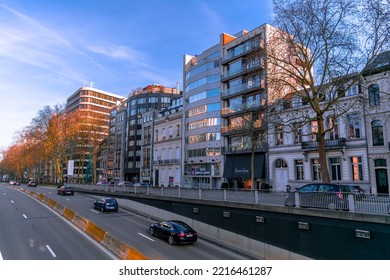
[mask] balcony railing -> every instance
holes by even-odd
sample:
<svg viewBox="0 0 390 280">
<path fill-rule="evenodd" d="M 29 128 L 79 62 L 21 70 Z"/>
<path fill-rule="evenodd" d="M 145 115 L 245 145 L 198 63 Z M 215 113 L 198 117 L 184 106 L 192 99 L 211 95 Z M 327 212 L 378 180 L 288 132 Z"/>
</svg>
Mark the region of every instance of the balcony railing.
<svg viewBox="0 0 390 280">
<path fill-rule="evenodd" d="M 232 79 L 238 76 L 243 75 L 247 73 L 252 71 L 259 70 L 263 69 L 262 65 L 263 64 L 259 62 L 255 64 L 247 64 L 243 65 L 239 68 L 238 69 L 234 69 L 234 71 L 227 71 L 221 75 L 221 78 L 222 82 L 223 82 L 229 79 Z"/>
<path fill-rule="evenodd" d="M 226 115 L 238 113 L 244 113 L 252 109 L 261 107 L 263 105 L 261 101 L 256 101 L 254 102 L 246 103 L 236 107 L 236 108 L 229 107 L 225 107 L 221 109 L 221 115 Z M 265 100 L 264 101 L 265 103 Z"/>
<path fill-rule="evenodd" d="M 340 148 L 346 145 L 346 139 L 344 138 L 339 138 L 337 139 L 325 139 L 325 148 Z M 317 150 L 319 146 L 319 143 L 316 141 L 304 141 L 306 142 L 301 142 L 301 148 L 304 150 Z"/>
<path fill-rule="evenodd" d="M 245 50 L 243 52 L 239 53 L 232 53 L 234 52 L 229 53 L 222 58 L 222 64 L 224 64 L 228 63 L 233 60 L 239 57 L 243 56 L 256 50 L 258 50 L 263 47 L 263 40 L 261 40 L 259 44 L 247 46 Z"/>
<path fill-rule="evenodd" d="M 230 96 L 235 95 L 243 94 L 258 90 L 261 90 L 265 88 L 265 81 L 263 80 L 255 82 L 248 82 L 244 84 L 239 85 L 223 91 L 222 94 L 222 98 L 226 98 Z"/>
</svg>

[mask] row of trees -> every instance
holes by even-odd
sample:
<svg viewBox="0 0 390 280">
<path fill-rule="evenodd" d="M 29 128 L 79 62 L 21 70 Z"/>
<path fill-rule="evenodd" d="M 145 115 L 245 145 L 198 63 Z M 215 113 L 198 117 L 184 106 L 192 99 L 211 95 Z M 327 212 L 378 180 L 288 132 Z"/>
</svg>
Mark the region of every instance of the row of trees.
<svg viewBox="0 0 390 280">
<path fill-rule="evenodd" d="M 43 180 L 49 183 L 59 183 L 63 178 L 64 170 L 67 166 L 68 159 L 79 158 L 79 173 L 80 179 L 84 180 L 83 173 L 84 164 L 87 160 L 92 162 L 93 170 L 96 170 L 96 158 L 99 145 L 104 136 L 108 130 L 107 120 L 103 120 L 90 112 L 86 113 L 82 111 L 66 112 L 63 105 L 57 105 L 53 107 L 47 106 L 37 112 L 36 117 L 32 120 L 31 124 L 18 133 L 17 140 L 6 150 L 3 153 L 0 167 L 3 172 L 9 174 L 14 178 L 20 180 L 26 177 L 38 180 Z"/>
</svg>

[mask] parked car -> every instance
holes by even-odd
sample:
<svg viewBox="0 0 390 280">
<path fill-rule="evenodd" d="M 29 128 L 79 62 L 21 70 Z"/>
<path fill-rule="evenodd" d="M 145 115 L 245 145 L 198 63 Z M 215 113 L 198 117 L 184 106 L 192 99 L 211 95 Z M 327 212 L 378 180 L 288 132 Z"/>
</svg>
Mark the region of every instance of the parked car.
<svg viewBox="0 0 390 280">
<path fill-rule="evenodd" d="M 63 186 L 65 185 L 58 187 L 57 190 L 57 194 L 62 195 L 74 195 L 74 188 L 70 186 Z"/>
<path fill-rule="evenodd" d="M 327 183 L 312 183 L 303 186 L 299 188 L 297 188 L 295 192 L 290 192 L 285 198 L 284 203 L 285 206 L 295 206 L 295 193 L 299 193 L 300 203 L 300 207 L 320 208 L 334 210 L 349 210 L 348 198 L 347 194 L 355 194 L 350 189 L 348 185 L 342 185 Z"/>
<path fill-rule="evenodd" d="M 364 191 L 360 186 L 356 185 L 348 185 L 348 187 L 352 193 L 360 194 L 364 194 Z"/>
<path fill-rule="evenodd" d="M 132 185 L 135 187 L 149 187 L 149 184 L 147 183 L 141 182 L 139 182 Z"/>
<path fill-rule="evenodd" d="M 28 183 L 28 187 L 37 187 L 37 183 L 34 181 L 29 181 Z"/>
<path fill-rule="evenodd" d="M 115 198 L 107 197 L 105 198 L 101 198 L 97 199 L 94 203 L 94 209 L 97 209 L 103 212 L 108 211 L 112 211 L 117 212 L 119 207 L 118 208 L 118 203 L 116 199 Z"/>
<path fill-rule="evenodd" d="M 197 240 L 197 232 L 184 222 L 176 220 L 169 221 L 165 221 L 158 223 L 151 224 L 149 230 L 149 234 L 152 236 L 156 236 L 167 240 L 170 245 L 182 243 L 195 243 Z"/>
<path fill-rule="evenodd" d="M 126 181 L 122 181 L 118 183 L 118 186 L 122 186 L 131 187 L 133 185 L 132 182 Z"/>
</svg>

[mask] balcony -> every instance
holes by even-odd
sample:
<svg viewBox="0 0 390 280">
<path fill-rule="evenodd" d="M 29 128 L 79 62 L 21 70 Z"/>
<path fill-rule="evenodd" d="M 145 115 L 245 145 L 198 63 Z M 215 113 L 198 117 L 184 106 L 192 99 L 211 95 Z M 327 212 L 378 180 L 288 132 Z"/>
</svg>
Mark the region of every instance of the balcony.
<svg viewBox="0 0 390 280">
<path fill-rule="evenodd" d="M 228 55 L 223 56 L 221 61 L 222 65 L 224 65 L 238 58 L 244 56 L 257 50 L 259 50 L 263 48 L 264 44 L 264 40 L 261 40 L 259 44 L 252 45 L 246 46 L 245 50 L 243 52 L 237 53 L 233 53 L 233 52 L 226 54 Z"/>
<path fill-rule="evenodd" d="M 346 146 L 346 138 L 340 138 L 336 139 L 325 139 L 325 148 L 328 149 L 337 148 L 341 148 Z M 306 142 L 301 142 L 301 149 L 304 150 L 318 150 L 319 144 L 317 141 L 304 141 Z"/>
<path fill-rule="evenodd" d="M 261 109 L 261 107 L 265 105 L 265 100 L 261 100 L 264 102 L 258 101 L 257 101 L 249 103 L 245 103 L 240 106 L 233 107 L 225 107 L 221 109 L 221 115 L 225 117 L 229 116 L 230 115 L 247 113 L 249 111 L 257 110 Z"/>
<path fill-rule="evenodd" d="M 253 92 L 263 90 L 265 89 L 265 80 L 260 80 L 262 81 L 250 82 L 250 81 L 244 84 L 239 85 L 241 86 L 236 86 L 226 90 L 222 91 L 221 96 L 222 99 L 226 99 L 234 96 L 252 93 Z"/>
<path fill-rule="evenodd" d="M 222 135 L 226 136 L 229 134 L 238 134 L 246 132 L 248 132 L 248 130 L 257 130 L 261 129 L 262 123 L 261 121 L 256 121 L 256 122 L 252 124 L 248 123 L 248 125 L 235 125 L 223 126 L 221 129 L 221 131 Z"/>
<path fill-rule="evenodd" d="M 233 79 L 239 76 L 255 71 L 264 70 L 263 63 L 257 62 L 259 63 L 253 64 L 247 64 L 243 65 L 239 68 L 238 69 L 234 69 L 234 71 L 227 71 L 221 75 L 221 82 L 225 82 L 228 80 Z"/>
</svg>

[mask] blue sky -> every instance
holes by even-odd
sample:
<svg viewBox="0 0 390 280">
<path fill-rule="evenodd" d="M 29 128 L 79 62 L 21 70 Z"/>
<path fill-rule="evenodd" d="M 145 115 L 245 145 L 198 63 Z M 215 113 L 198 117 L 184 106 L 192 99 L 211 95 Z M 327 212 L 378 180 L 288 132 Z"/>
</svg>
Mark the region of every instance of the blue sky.
<svg viewBox="0 0 390 280">
<path fill-rule="evenodd" d="M 93 87 L 120 95 L 126 96 L 133 89 L 155 83 L 174 87 L 178 81 L 182 89 L 182 66 L 184 54 L 198 54 L 217 43 L 222 32 L 234 34 L 244 29 L 251 30 L 265 23 L 270 23 L 272 11 L 271 0 L 265 0 L 133 0 L 74 0 L 58 1 L 36 0 L 0 0 L 0 99 L 2 106 L 0 110 L 0 150 L 6 148 L 13 143 L 17 132 L 28 126 L 39 110 L 48 105 L 64 104 L 68 96 L 84 85 L 88 86 L 93 82 Z"/>
</svg>

